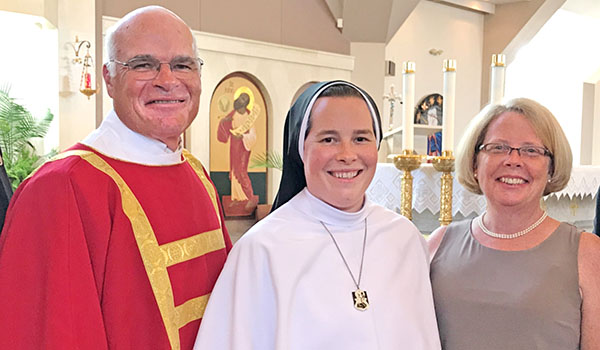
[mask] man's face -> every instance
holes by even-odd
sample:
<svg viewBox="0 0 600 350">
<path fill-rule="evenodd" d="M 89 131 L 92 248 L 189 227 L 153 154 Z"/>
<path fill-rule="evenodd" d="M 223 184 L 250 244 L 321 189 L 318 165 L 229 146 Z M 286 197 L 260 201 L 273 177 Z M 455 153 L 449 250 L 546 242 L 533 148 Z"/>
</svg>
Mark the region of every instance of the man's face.
<svg viewBox="0 0 600 350">
<path fill-rule="evenodd" d="M 168 64 L 161 64 L 160 70 L 155 78 L 148 80 L 139 80 L 135 73 L 116 63 L 109 63 L 116 65 L 116 74 L 111 77 L 107 68 L 104 66 L 103 74 L 106 82 L 108 94 L 112 97 L 115 111 L 123 123 L 132 130 L 146 136 L 163 142 L 171 149 L 177 149 L 180 136 L 193 120 L 198 112 L 201 89 L 200 74 L 191 74 L 184 79 L 178 78 L 172 73 Z M 138 15 L 122 25 L 119 31 L 115 33 L 116 57 L 118 61 L 125 62 L 137 56 L 151 56 L 162 62 L 168 62 L 177 57 L 196 57 L 193 47 L 193 39 L 186 25 L 170 14 L 159 11 L 150 11 Z"/>
<path fill-rule="evenodd" d="M 250 100 L 248 94 L 244 93 L 242 93 L 234 102 L 234 108 L 237 112 L 241 114 L 245 113 Z"/>
</svg>

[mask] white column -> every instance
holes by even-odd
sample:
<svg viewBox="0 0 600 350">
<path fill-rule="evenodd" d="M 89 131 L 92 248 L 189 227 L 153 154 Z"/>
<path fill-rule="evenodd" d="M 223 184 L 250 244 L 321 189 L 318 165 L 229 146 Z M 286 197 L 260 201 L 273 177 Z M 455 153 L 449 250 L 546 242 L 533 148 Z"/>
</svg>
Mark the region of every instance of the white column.
<svg viewBox="0 0 600 350">
<path fill-rule="evenodd" d="M 454 139 L 454 124 L 455 102 L 456 69 L 456 60 L 450 59 L 448 60 L 444 60 L 443 65 L 443 104 L 442 151 L 453 151 Z"/>
<path fill-rule="evenodd" d="M 600 80 L 595 83 L 594 106 L 593 124 L 592 141 L 592 147 L 591 164 L 596 166 L 600 166 L 600 137 L 597 136 L 600 135 Z"/>
<path fill-rule="evenodd" d="M 491 69 L 490 90 L 490 104 L 499 104 L 504 96 L 505 86 L 505 54 L 493 54 L 492 57 Z"/>
<path fill-rule="evenodd" d="M 414 134 L 413 125 L 415 97 L 415 62 L 408 61 L 403 63 L 403 78 L 402 82 L 403 86 L 403 104 L 402 113 L 403 121 L 402 126 L 403 130 L 402 141 L 403 139 L 402 146 L 403 150 L 414 150 Z"/>
</svg>

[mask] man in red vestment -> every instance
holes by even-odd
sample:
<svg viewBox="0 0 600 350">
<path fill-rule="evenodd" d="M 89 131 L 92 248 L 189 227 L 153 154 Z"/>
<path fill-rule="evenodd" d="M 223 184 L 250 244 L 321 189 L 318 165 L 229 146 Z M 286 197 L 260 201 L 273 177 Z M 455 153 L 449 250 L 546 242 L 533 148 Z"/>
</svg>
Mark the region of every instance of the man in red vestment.
<svg viewBox="0 0 600 350">
<path fill-rule="evenodd" d="M 197 58 L 195 43 L 191 31 L 179 17 L 164 8 L 153 6 L 133 11 L 118 22 L 107 37 L 109 62 L 103 66 L 103 74 L 114 108 L 99 127 L 82 141 L 44 165 L 18 188 L 10 204 L 0 242 L 0 349 L 191 349 L 210 293 L 232 245 L 224 225 L 215 189 L 199 161 L 181 147 L 181 135 L 197 115 L 201 88 L 200 77 L 202 61 Z"/>
</svg>

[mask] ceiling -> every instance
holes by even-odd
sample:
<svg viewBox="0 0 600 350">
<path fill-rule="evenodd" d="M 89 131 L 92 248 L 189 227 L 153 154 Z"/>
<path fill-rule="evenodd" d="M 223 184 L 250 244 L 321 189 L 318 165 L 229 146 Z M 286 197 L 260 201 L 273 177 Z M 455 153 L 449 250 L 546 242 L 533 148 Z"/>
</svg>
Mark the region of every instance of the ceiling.
<svg viewBox="0 0 600 350">
<path fill-rule="evenodd" d="M 594 17 L 600 19 L 600 1 L 596 0 L 567 0 L 562 7 L 565 10 L 573 12 L 581 15 Z"/>
<path fill-rule="evenodd" d="M 529 1 L 531 0 L 373 0 L 369 1 L 361 0 L 324 0 L 329 8 L 332 15 L 345 37 L 352 42 L 374 42 L 387 43 L 391 39 L 420 1 L 432 1 L 483 13 L 494 13 L 496 5 L 518 2 Z M 582 1 L 598 1 L 596 0 L 578 0 Z"/>
</svg>

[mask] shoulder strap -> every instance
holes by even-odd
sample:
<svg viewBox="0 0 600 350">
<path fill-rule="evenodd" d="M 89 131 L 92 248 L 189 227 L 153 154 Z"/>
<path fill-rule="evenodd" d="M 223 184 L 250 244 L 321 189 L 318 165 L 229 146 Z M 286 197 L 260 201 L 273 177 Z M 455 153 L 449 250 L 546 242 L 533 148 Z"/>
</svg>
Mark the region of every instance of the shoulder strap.
<svg viewBox="0 0 600 350">
<path fill-rule="evenodd" d="M 220 224 L 222 226 L 221 218 L 218 204 L 216 192 L 212 184 L 205 174 L 203 164 L 196 158 L 187 150 L 183 148 L 182 153 L 185 159 L 195 172 L 203 184 L 210 197 Z"/>
</svg>

